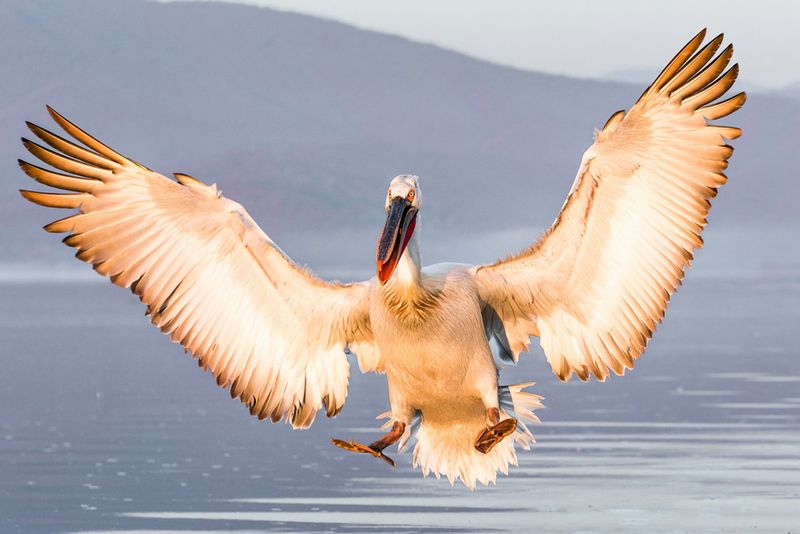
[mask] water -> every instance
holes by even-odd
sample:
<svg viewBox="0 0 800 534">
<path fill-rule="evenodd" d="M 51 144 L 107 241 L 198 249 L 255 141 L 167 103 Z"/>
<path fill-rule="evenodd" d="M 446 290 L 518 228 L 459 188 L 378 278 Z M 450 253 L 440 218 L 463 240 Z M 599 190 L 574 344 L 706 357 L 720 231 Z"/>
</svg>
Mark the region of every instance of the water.
<svg viewBox="0 0 800 534">
<path fill-rule="evenodd" d="M 533 452 L 521 454 L 519 467 L 493 487 L 471 491 L 412 471 L 409 454 L 396 456 L 400 467 L 394 471 L 379 460 L 342 451 L 328 444 L 329 437 L 368 439 L 378 435 L 376 416 L 387 408 L 385 385 L 379 376 L 354 374 L 346 409 L 335 420 L 320 419 L 311 430 L 299 432 L 253 419 L 186 356 L 148 324 L 136 299 L 126 292 L 80 278 L 62 277 L 58 283 L 44 284 L 35 276 L 13 276 L 0 285 L 0 532 L 311 532 L 800 532 L 800 350 L 796 335 L 800 318 L 800 274 L 790 270 L 766 275 L 692 273 L 674 301 L 648 350 L 633 372 L 604 384 L 558 383 L 538 349 L 517 368 L 504 371 L 502 383 L 537 380 L 533 391 L 546 396 Z"/>
</svg>

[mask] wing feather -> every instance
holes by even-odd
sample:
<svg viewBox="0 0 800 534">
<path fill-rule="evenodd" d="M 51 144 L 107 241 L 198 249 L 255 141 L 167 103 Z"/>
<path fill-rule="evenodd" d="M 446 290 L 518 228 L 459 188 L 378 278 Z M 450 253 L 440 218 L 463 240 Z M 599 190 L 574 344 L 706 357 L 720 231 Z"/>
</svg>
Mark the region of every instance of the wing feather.
<svg viewBox="0 0 800 534">
<path fill-rule="evenodd" d="M 476 279 L 483 302 L 502 319 L 494 334 L 506 338 L 516 360 L 529 335 L 537 335 L 554 372 L 565 381 L 574 373 L 584 381 L 591 375 L 602 381 L 611 372 L 622 374 L 640 356 L 665 312 L 669 299 L 680 283 L 702 241 L 701 235 L 712 200 L 727 179 L 724 173 L 733 150 L 725 141 L 740 136 L 739 128 L 707 124 L 707 120 L 723 118 L 739 109 L 747 99 L 744 93 L 716 102 L 732 87 L 738 75 L 738 64 L 725 71 L 734 51 L 730 45 L 714 57 L 722 42 L 722 34 L 700 48 L 705 35 L 703 30 L 680 51 L 628 112 L 616 112 L 596 136 L 595 143 L 586 151 L 573 186 L 556 221 L 537 243 L 516 255 L 476 269 Z"/>
<path fill-rule="evenodd" d="M 94 166 L 100 169 L 112 170 L 120 167 L 120 165 L 84 148 L 45 129 L 30 122 L 25 122 L 29 129 L 39 138 L 52 147 L 64 154 Z"/>
<path fill-rule="evenodd" d="M 111 172 L 58 153 L 51 150 L 25 138 L 22 138 L 23 146 L 36 157 L 40 160 L 60 170 L 98 180 L 104 180 L 110 178 Z M 55 187 L 61 187 L 56 184 Z"/>
<path fill-rule="evenodd" d="M 674 77 L 665 84 L 661 91 L 669 93 L 675 88 L 680 87 L 704 68 L 714 56 L 723 41 L 724 37 L 721 33 L 710 41 L 687 62 Z M 726 55 L 725 51 L 722 56 Z"/>
<path fill-rule="evenodd" d="M 123 166 L 129 165 L 132 161 L 113 150 L 69 121 L 48 105 L 47 110 L 52 118 L 64 131 L 75 139 L 105 158 L 106 159 Z"/>
<path fill-rule="evenodd" d="M 330 416 L 337 414 L 346 400 L 350 370 L 344 351 L 351 343 L 374 347 L 369 319 L 367 283 L 351 284 L 327 283 L 294 264 L 263 232 L 240 205 L 221 196 L 215 188 L 186 175 L 177 173 L 175 182 L 127 158 L 85 132 L 49 107 L 50 115 L 74 142 L 28 122 L 29 129 L 51 149 L 23 138 L 23 145 L 31 154 L 62 173 L 20 161 L 21 170 L 42 184 L 73 193 L 20 192 L 29 201 L 48 207 L 79 209 L 77 213 L 44 226 L 48 232 L 67 233 L 63 243 L 76 249 L 76 255 L 118 286 L 130 288 L 143 302 L 154 325 L 196 357 L 200 366 L 212 373 L 220 386 L 225 387 L 260 419 L 286 420 L 296 427 L 309 426 L 323 405 Z"/>
<path fill-rule="evenodd" d="M 45 193 L 26 190 L 19 190 L 22 196 L 33 203 L 48 207 L 59 208 L 78 208 L 83 202 L 89 198 L 90 195 L 84 194 Z"/>
</svg>

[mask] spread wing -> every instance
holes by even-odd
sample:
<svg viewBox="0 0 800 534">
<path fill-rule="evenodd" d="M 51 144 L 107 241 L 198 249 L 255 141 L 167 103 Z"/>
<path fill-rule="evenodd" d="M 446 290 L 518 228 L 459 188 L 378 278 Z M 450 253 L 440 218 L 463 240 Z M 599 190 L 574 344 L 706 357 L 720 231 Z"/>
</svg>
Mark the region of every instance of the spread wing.
<svg viewBox="0 0 800 534">
<path fill-rule="evenodd" d="M 671 294 L 677 289 L 696 249 L 702 245 L 701 235 L 712 199 L 727 178 L 723 172 L 733 150 L 725 141 L 740 136 L 739 128 L 707 124 L 739 109 L 745 101 L 744 92 L 719 102 L 737 78 L 738 65 L 724 71 L 732 55 L 732 45 L 714 57 L 722 41 L 722 34 L 698 51 L 706 34 L 704 29 L 681 50 L 628 112 L 615 112 L 584 155 L 572 189 L 554 224 L 537 243 L 519 254 L 477 269 L 476 278 L 483 301 L 489 306 L 489 326 L 511 360 L 528 347 L 529 336 L 537 335 L 554 372 L 564 381 L 574 373 L 585 381 L 591 374 L 602 381 L 612 371 L 619 375 L 634 364 L 663 316 Z"/>
<path fill-rule="evenodd" d="M 368 312 L 367 282 L 350 285 L 324 282 L 296 265 L 260 229 L 241 205 L 223 197 L 217 190 L 186 175 L 176 174 L 177 183 L 115 152 L 48 107 L 52 118 L 80 145 L 29 123 L 31 131 L 51 148 L 23 139 L 23 144 L 35 157 L 65 173 L 51 171 L 20 160 L 21 169 L 35 180 L 70 193 L 20 192 L 27 200 L 49 207 L 78 209 L 78 213 L 45 226 L 46 231 L 70 234 L 63 241 L 78 251 L 76 255 L 118 286 L 130 288 L 146 305 L 153 324 L 192 353 L 202 367 L 212 372 L 220 386 L 230 389 L 232 397 L 240 399 L 258 418 L 285 419 L 295 427 L 308 427 L 323 404 L 329 417 L 341 410 L 348 391 L 349 367 L 344 350 L 351 345 L 373 345 Z"/>
</svg>

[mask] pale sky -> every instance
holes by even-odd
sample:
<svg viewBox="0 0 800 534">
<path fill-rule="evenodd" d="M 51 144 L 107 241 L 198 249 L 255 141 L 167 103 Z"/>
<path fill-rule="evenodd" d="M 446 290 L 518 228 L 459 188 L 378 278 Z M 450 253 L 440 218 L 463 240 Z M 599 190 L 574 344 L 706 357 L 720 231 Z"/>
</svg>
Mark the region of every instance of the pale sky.
<svg viewBox="0 0 800 534">
<path fill-rule="evenodd" d="M 584 77 L 603 77 L 609 72 L 642 68 L 656 73 L 688 39 L 703 27 L 715 34 L 723 31 L 735 47 L 735 60 L 740 63 L 742 81 L 750 85 L 777 87 L 800 80 L 800 49 L 795 38 L 800 17 L 800 2 L 785 1 L 703 0 L 671 0 L 660 2 L 625 0 L 604 1 L 574 0 L 546 2 L 515 0 L 235 0 L 240 2 L 311 14 L 386 33 L 396 34 L 421 42 L 431 43 L 497 63 L 526 69 Z"/>
</svg>

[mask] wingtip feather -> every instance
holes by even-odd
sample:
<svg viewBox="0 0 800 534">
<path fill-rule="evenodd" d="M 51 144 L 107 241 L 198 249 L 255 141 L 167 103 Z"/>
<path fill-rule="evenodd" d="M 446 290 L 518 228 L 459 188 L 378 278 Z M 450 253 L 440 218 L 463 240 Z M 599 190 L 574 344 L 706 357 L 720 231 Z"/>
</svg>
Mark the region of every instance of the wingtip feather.
<svg viewBox="0 0 800 534">
<path fill-rule="evenodd" d="M 39 205 L 56 208 L 78 208 L 83 200 L 89 196 L 84 193 L 71 193 L 67 194 L 59 193 L 46 193 L 20 189 L 20 193 L 26 200 Z"/>
<path fill-rule="evenodd" d="M 71 136 L 104 157 L 120 165 L 125 165 L 129 160 L 102 142 L 70 121 L 50 106 L 46 105 L 48 112 L 53 120 L 66 132 Z"/>
</svg>

